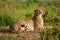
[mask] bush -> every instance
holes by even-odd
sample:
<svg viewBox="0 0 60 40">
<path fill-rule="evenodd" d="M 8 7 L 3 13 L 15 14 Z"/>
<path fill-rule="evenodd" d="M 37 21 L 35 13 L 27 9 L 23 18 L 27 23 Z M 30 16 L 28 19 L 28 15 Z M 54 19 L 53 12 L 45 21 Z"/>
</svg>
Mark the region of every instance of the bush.
<svg viewBox="0 0 60 40">
<path fill-rule="evenodd" d="M 7 26 L 11 24 L 14 20 L 15 19 L 10 16 L 0 16 L 0 26 L 3 26 L 1 25 L 6 26 Z"/>
</svg>

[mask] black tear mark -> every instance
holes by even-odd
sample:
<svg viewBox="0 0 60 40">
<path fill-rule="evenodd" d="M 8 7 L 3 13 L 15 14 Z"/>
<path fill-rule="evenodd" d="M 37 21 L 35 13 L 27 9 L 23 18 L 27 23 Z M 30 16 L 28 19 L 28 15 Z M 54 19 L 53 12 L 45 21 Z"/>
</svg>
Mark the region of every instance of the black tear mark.
<svg viewBox="0 0 60 40">
<path fill-rule="evenodd" d="M 22 23 L 21 27 L 25 27 L 24 23 L 23 25 Z"/>
</svg>

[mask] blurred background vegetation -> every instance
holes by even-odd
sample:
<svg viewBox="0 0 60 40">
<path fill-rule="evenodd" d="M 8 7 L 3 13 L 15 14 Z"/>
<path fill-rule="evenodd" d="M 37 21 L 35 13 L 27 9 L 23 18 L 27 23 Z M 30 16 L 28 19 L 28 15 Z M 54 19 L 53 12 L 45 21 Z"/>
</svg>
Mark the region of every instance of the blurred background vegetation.
<svg viewBox="0 0 60 40">
<path fill-rule="evenodd" d="M 17 20 L 28 19 L 32 18 L 34 14 L 34 10 L 38 8 L 39 9 L 43 9 L 44 13 L 43 18 L 45 23 L 55 23 L 53 24 L 58 23 L 60 22 L 60 1 L 58 0 L 0 0 L 0 26 L 7 26 L 11 24 L 13 22 Z"/>
<path fill-rule="evenodd" d="M 47 23 L 48 26 L 44 26 L 47 28 L 46 29 L 43 34 L 43 35 L 40 36 L 39 40 L 60 40 L 60 0 L 0 0 L 0 27 L 3 26 L 2 27 L 6 26 L 6 27 L 11 25 L 11 23 L 18 20 L 31 19 L 34 15 L 34 10 L 37 9 L 42 9 L 44 11 L 43 20 L 44 18 L 44 23 Z M 3 37 L 0 36 L 0 40 L 19 40 L 21 39 L 10 37 L 5 37 L 1 36 Z M 0 28 L 0 32 L 1 32 L 1 28 Z M 52 25 L 53 23 L 53 27 Z M 59 24 L 59 25 L 58 26 L 58 24 Z M 3 30 L 3 29 L 2 28 L 2 30 Z M 5 35 L 5 34 L 4 33 L 4 35 Z"/>
</svg>

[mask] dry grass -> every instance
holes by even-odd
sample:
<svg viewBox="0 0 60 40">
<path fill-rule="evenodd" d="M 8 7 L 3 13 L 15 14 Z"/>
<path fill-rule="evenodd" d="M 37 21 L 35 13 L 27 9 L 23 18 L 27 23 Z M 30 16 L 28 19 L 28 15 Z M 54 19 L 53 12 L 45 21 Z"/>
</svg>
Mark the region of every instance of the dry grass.
<svg viewBox="0 0 60 40">
<path fill-rule="evenodd" d="M 36 31 L 30 32 L 20 32 L 19 34 L 11 33 L 8 32 L 9 27 L 0 27 L 0 40 L 60 40 L 60 27 L 57 26 L 47 25 L 45 26 L 44 27 L 44 31 L 39 33 L 40 32 L 34 32 Z M 38 31 L 38 30 L 37 29 L 37 31 Z"/>
<path fill-rule="evenodd" d="M 34 31 L 32 32 L 33 31 L 29 32 L 20 32 L 19 34 L 9 33 L 8 29 L 10 28 L 8 27 L 0 27 L 0 38 L 5 38 L 5 39 L 9 38 L 7 39 L 12 38 L 10 39 L 14 38 L 13 39 L 17 38 L 18 40 L 38 40 L 40 33 L 38 33 Z M 19 37 L 20 39 L 18 39 Z"/>
</svg>

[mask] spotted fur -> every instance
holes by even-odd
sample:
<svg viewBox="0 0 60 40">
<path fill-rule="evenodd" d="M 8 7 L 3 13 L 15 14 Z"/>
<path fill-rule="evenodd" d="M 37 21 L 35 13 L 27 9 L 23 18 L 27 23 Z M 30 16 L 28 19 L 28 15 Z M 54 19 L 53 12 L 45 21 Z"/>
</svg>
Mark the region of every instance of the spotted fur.
<svg viewBox="0 0 60 40">
<path fill-rule="evenodd" d="M 11 32 L 15 32 L 26 31 L 33 31 L 37 29 L 37 28 L 41 29 L 43 26 L 43 18 L 42 20 L 43 11 L 42 11 L 38 9 L 37 10 L 36 8 L 35 13 L 32 19 L 26 20 L 20 20 L 12 23 L 12 24 L 9 29 Z"/>
</svg>

